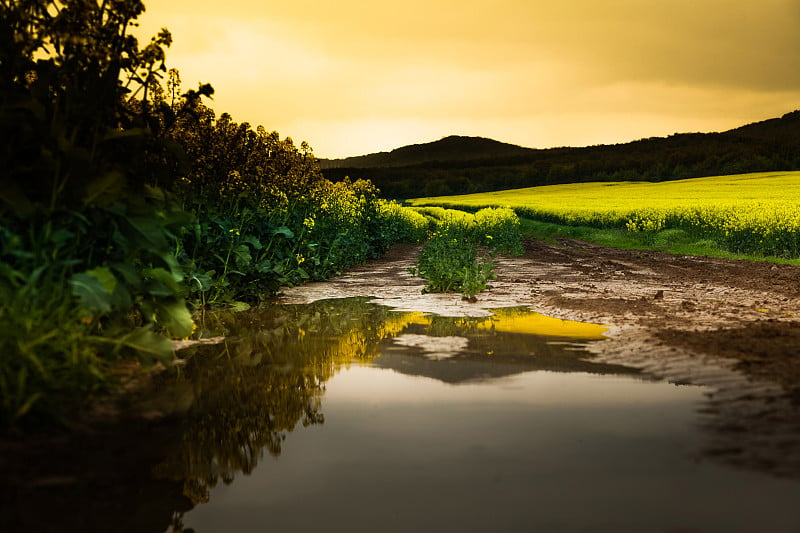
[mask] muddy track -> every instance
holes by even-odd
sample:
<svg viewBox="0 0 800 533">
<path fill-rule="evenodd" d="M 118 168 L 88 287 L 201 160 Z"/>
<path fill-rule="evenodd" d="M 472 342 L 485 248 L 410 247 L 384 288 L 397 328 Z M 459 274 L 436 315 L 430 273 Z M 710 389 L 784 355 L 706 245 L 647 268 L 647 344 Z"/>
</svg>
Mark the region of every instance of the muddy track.
<svg viewBox="0 0 800 533">
<path fill-rule="evenodd" d="M 709 430 L 709 441 L 702 456 L 787 477 L 800 478 L 800 267 L 636 251 L 610 249 L 578 241 L 563 240 L 555 244 L 528 240 L 523 257 L 498 259 L 497 278 L 490 289 L 480 294 L 478 303 L 466 303 L 454 294 L 421 295 L 422 281 L 408 273 L 420 248 L 411 246 L 397 246 L 381 260 L 370 262 L 330 281 L 288 289 L 277 301 L 288 303 L 302 303 L 325 298 L 372 295 L 380 303 L 402 309 L 426 311 L 449 315 L 483 315 L 494 307 L 524 305 L 553 317 L 609 324 L 608 338 L 589 347 L 599 360 L 636 367 L 653 376 L 676 383 L 690 383 L 709 387 L 708 400 L 703 409 L 702 422 Z"/>
</svg>

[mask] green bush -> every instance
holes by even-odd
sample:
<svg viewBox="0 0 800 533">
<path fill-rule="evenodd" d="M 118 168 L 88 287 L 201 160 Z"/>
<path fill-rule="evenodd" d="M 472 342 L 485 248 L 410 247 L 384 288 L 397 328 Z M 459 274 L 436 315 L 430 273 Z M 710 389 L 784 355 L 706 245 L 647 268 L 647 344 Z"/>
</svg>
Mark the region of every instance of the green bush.
<svg viewBox="0 0 800 533">
<path fill-rule="evenodd" d="M 414 208 L 417 213 L 429 217 L 429 223 L 432 228 L 429 239 L 421 253 L 413 273 L 427 280 L 425 292 L 439 292 L 460 291 L 465 298 L 472 299 L 479 292 L 487 288 L 490 280 L 495 279 L 494 268 L 494 256 L 496 252 L 520 254 L 522 250 L 520 220 L 510 208 L 485 208 L 473 215 L 464 211 L 434 207 Z"/>
<path fill-rule="evenodd" d="M 500 253 L 506 253 L 514 255 L 521 255 L 523 251 L 521 242 L 522 238 L 519 218 L 511 208 L 484 208 L 475 213 L 474 220 L 477 234 L 476 238 L 483 244 L 492 248 Z"/>
<path fill-rule="evenodd" d="M 427 218 L 412 208 L 403 206 L 394 201 L 381 200 L 378 206 L 377 233 L 378 237 L 377 249 L 385 250 L 392 244 L 401 242 L 410 243 L 416 243 L 423 242 L 426 238 L 429 225 Z"/>
<path fill-rule="evenodd" d="M 287 206 L 281 210 L 258 207 L 259 201 L 247 193 L 239 193 L 238 198 L 246 207 L 235 205 L 231 212 L 213 214 L 200 212 L 192 224 L 185 227 L 179 242 L 178 259 L 186 272 L 185 279 L 190 296 L 198 304 L 228 303 L 233 301 L 262 299 L 274 295 L 280 287 L 300 284 L 308 280 L 322 280 L 339 273 L 345 268 L 383 254 L 390 245 L 399 242 L 419 242 L 424 236 L 428 221 L 417 213 L 380 199 L 377 190 L 368 182 L 358 181 L 354 183 L 319 181 L 301 198 L 287 199 Z"/>
<path fill-rule="evenodd" d="M 479 292 L 487 288 L 489 279 L 495 279 L 493 271 L 494 264 L 491 257 L 484 257 L 479 260 L 476 246 L 471 242 L 444 238 L 438 235 L 433 235 L 422 251 L 418 260 L 415 274 L 428 280 L 423 292 L 444 292 L 457 291 L 462 293 L 465 298 L 472 298 Z"/>
</svg>

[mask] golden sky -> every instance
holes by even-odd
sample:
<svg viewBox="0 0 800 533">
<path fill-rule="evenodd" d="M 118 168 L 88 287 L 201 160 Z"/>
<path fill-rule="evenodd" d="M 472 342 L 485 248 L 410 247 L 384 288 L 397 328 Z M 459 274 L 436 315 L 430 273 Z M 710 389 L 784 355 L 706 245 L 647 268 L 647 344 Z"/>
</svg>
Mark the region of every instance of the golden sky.
<svg viewBox="0 0 800 533">
<path fill-rule="evenodd" d="M 146 10 L 137 34 L 150 36 L 163 26 L 171 31 L 175 41 L 167 54 L 169 66 L 180 70 L 185 90 L 209 81 L 217 91 L 211 105 L 218 114 L 227 111 L 239 122 L 249 122 L 311 144 L 317 157 L 340 157 L 389 150 L 403 145 L 431 141 L 451 134 L 484 136 L 529 147 L 576 146 L 620 142 L 687 131 L 719 131 L 800 109 L 800 0 L 404 0 L 392 3 L 372 0 L 231 0 L 208 2 L 193 0 L 145 0 Z"/>
</svg>

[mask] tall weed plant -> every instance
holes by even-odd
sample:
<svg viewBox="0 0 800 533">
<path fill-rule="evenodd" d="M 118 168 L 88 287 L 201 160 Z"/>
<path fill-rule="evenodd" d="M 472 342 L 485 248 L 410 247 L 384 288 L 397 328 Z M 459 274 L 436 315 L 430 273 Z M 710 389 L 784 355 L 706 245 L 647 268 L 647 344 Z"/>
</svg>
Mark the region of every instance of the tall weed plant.
<svg viewBox="0 0 800 533">
<path fill-rule="evenodd" d="M 438 208 L 425 208 L 418 211 L 429 217 L 433 228 L 428 241 L 420 254 L 414 273 L 426 279 L 425 292 L 441 292 L 458 291 L 467 299 L 474 299 L 477 293 L 487 288 L 489 281 L 496 278 L 494 271 L 494 256 L 496 252 L 521 254 L 522 250 L 519 220 L 511 209 L 486 208 L 473 215 L 463 211 Z"/>
</svg>

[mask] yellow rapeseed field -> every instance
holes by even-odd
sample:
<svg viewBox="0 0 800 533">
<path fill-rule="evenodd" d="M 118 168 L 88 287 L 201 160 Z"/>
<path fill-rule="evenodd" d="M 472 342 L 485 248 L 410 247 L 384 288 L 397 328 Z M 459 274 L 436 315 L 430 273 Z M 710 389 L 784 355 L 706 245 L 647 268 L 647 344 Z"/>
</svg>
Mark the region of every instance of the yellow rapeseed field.
<svg viewBox="0 0 800 533">
<path fill-rule="evenodd" d="M 656 183 L 642 182 L 615 182 L 566 184 L 465 195 L 415 199 L 410 202 L 415 206 L 435 205 L 472 210 L 493 205 L 511 207 L 520 215 L 537 220 L 570 225 L 581 225 L 605 228 L 625 228 L 630 231 L 655 233 L 671 229 L 682 230 L 695 237 L 713 240 L 731 251 L 800 258 L 800 172 L 767 172 L 689 179 Z"/>
</svg>

